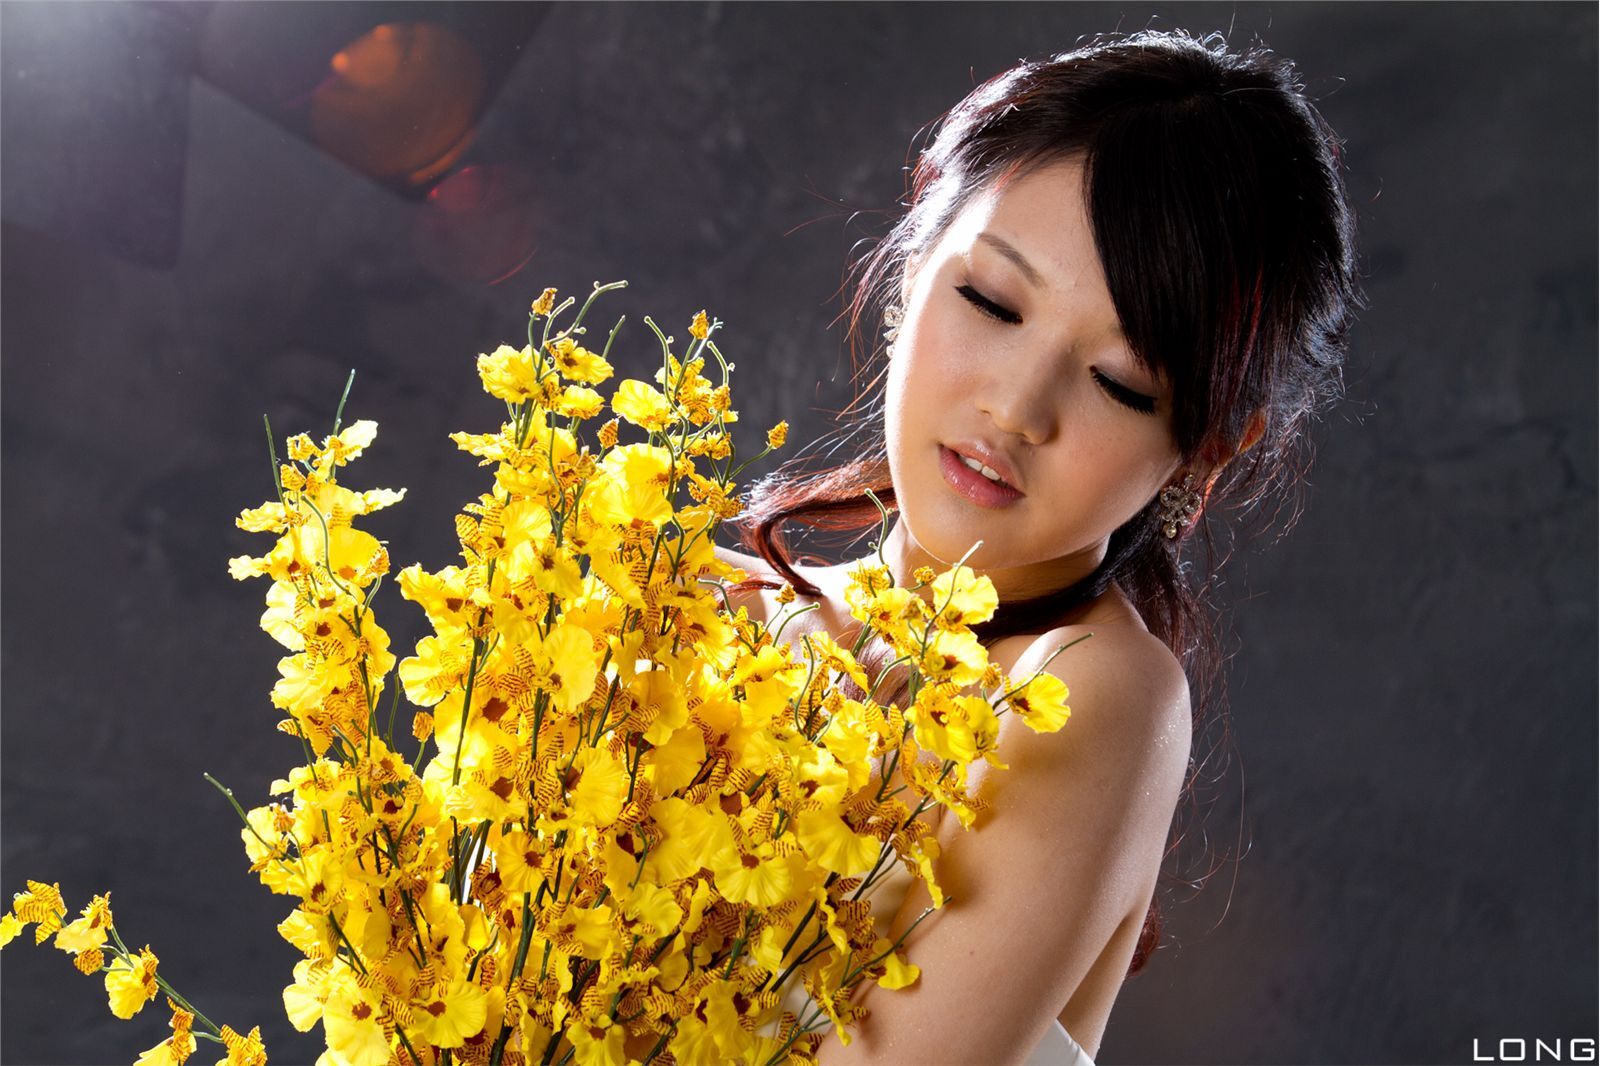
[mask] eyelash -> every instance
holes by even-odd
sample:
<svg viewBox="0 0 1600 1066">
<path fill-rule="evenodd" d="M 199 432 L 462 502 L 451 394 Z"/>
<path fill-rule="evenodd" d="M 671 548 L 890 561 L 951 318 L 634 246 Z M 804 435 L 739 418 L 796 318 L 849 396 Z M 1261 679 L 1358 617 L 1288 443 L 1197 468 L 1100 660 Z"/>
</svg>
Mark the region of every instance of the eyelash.
<svg viewBox="0 0 1600 1066">
<path fill-rule="evenodd" d="M 1091 373 L 1100 385 L 1118 402 L 1140 413 L 1153 414 L 1155 409 L 1154 399 L 1128 389 L 1107 377 L 1097 369 L 1092 369 Z M 1020 316 L 988 300 L 969 285 L 957 286 L 957 292 L 977 309 L 988 317 L 1009 325 L 1019 325 L 1022 320 Z"/>
</svg>

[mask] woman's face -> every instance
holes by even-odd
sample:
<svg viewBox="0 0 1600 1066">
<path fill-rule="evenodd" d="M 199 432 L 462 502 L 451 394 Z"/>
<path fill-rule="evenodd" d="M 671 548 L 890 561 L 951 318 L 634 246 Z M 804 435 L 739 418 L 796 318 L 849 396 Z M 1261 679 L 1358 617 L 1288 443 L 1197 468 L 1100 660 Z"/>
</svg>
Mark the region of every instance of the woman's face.
<svg viewBox="0 0 1600 1066">
<path fill-rule="evenodd" d="M 972 201 L 928 254 L 908 269 L 902 324 L 890 354 L 885 411 L 887 452 L 900 513 L 891 545 L 906 565 L 953 565 L 978 539 L 984 542 L 968 563 L 989 575 L 1005 598 L 1058 590 L 1092 570 L 1102 560 L 1109 534 L 1148 504 L 1179 469 L 1181 458 L 1171 434 L 1171 387 L 1138 366 L 1124 338 L 1099 262 L 1083 200 L 1082 165 L 1075 160 L 1042 167 Z M 962 482 L 982 474 L 961 468 L 949 450 L 966 453 L 994 468 L 1022 495 L 998 501 L 986 482 Z"/>
</svg>

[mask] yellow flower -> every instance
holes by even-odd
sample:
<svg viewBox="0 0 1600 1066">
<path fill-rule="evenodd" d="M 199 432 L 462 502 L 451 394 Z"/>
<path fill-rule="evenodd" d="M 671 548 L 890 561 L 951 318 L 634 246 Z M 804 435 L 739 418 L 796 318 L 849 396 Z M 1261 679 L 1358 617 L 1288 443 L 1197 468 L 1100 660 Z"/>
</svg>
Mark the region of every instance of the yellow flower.
<svg viewBox="0 0 1600 1066">
<path fill-rule="evenodd" d="M 471 647 L 457 640 L 444 640 L 430 635 L 418 641 L 415 655 L 400 661 L 398 672 L 407 699 L 421 707 L 433 706 L 463 683 L 470 667 Z"/>
<path fill-rule="evenodd" d="M 82 916 L 60 930 L 55 938 L 55 945 L 62 950 L 75 953 L 83 952 L 104 946 L 112 920 L 112 916 L 107 895 L 98 895 L 82 910 Z"/>
<path fill-rule="evenodd" d="M 1059 678 L 1049 672 L 1042 672 L 1010 695 L 1007 701 L 1011 709 L 1021 716 L 1025 723 L 1037 732 L 1053 732 L 1059 730 L 1070 716 L 1070 708 L 1065 701 L 1069 693 L 1068 686 Z"/>
<path fill-rule="evenodd" d="M 552 941 L 554 946 L 569 954 L 590 959 L 603 959 L 612 951 L 621 951 L 627 944 L 617 944 L 614 927 L 615 911 L 607 902 L 591 907 L 574 907 L 562 901 L 548 906 L 540 917 L 539 932 Z"/>
<path fill-rule="evenodd" d="M 268 1061 L 265 1049 L 260 1037 L 259 1027 L 252 1028 L 248 1035 L 242 1036 L 227 1025 L 223 1025 L 221 1037 L 227 1050 L 226 1057 L 216 1063 L 216 1066 L 266 1066 Z"/>
<path fill-rule="evenodd" d="M 808 810 L 800 813 L 796 819 L 796 831 L 804 848 L 821 865 L 829 871 L 845 876 L 864 874 L 871 869 L 881 850 L 880 841 L 874 836 L 855 833 L 833 810 Z"/>
<path fill-rule="evenodd" d="M 155 1046 L 146 1050 L 133 1066 L 180 1066 L 196 1051 L 196 1042 L 191 1032 L 193 1014 L 178 1007 L 169 997 L 166 1002 L 173 1013 L 169 1025 L 173 1030 L 173 1035 Z"/>
<path fill-rule="evenodd" d="M 514 893 L 530 892 L 536 890 L 540 883 L 540 864 L 545 851 L 533 835 L 525 831 L 509 831 L 501 834 L 498 842 L 491 841 L 495 859 L 495 868 L 506 891 Z"/>
<path fill-rule="evenodd" d="M 664 664 L 665 668 L 643 670 L 636 673 L 628 685 L 628 689 L 643 714 L 653 718 L 643 732 L 643 738 L 651 744 L 663 743 L 688 722 L 687 692 L 669 664 Z"/>
<path fill-rule="evenodd" d="M 718 979 L 706 985 L 701 994 L 702 1001 L 683 1017 L 677 1035 L 667 1045 L 679 1062 L 727 1062 L 741 1059 L 754 1038 L 741 1027 L 741 1015 L 734 999 L 743 991 L 734 981 Z"/>
<path fill-rule="evenodd" d="M 468 1038 L 482 1032 L 487 1016 L 487 994 L 478 985 L 457 979 L 444 988 L 433 988 L 411 1006 L 418 1033 L 424 1041 L 441 1048 L 461 1047 Z"/>
<path fill-rule="evenodd" d="M 323 454 L 324 462 L 318 464 L 325 474 L 333 467 L 345 465 L 362 454 L 375 438 L 378 426 L 375 420 L 358 420 L 337 434 L 329 437 L 324 441 Z"/>
<path fill-rule="evenodd" d="M 768 431 L 767 436 L 768 446 L 773 449 L 781 448 L 785 443 L 789 426 L 786 421 L 780 421 Z"/>
<path fill-rule="evenodd" d="M 920 597 L 906 589 L 898 587 L 883 588 L 871 594 L 851 586 L 846 592 L 852 615 L 897 646 L 909 642 L 909 625 L 918 619 L 926 607 Z"/>
<path fill-rule="evenodd" d="M 309 712 L 321 708 L 324 700 L 339 683 L 340 679 L 330 663 L 320 660 L 306 653 L 281 658 L 278 665 L 281 676 L 271 693 L 274 705 L 289 712 Z"/>
<path fill-rule="evenodd" d="M 691 1012 L 684 1015 L 669 1039 L 668 1048 L 676 1061 L 683 1063 L 706 1063 L 733 1060 L 729 1057 L 722 1055 L 712 1034 L 710 1025 L 695 1013 Z"/>
<path fill-rule="evenodd" d="M 850 650 L 840 645 L 827 632 L 820 631 L 805 634 L 801 637 L 817 655 L 819 664 L 825 665 L 830 671 L 844 673 L 865 692 L 870 687 L 866 673 Z"/>
<path fill-rule="evenodd" d="M 0 917 L 0 947 L 7 945 L 26 925 L 13 914 L 8 913 Z"/>
<path fill-rule="evenodd" d="M 301 897 L 303 909 L 309 913 L 319 915 L 327 913 L 337 901 L 344 878 L 344 868 L 339 857 L 330 850 L 331 845 L 307 846 L 296 863 L 289 864 L 285 885 L 286 893 Z"/>
<path fill-rule="evenodd" d="M 563 389 L 554 409 L 560 414 L 581 419 L 588 419 L 597 416 L 604 409 L 605 403 L 604 398 L 594 390 L 580 385 L 572 385 Z"/>
<path fill-rule="evenodd" d="M 591 1024 L 578 1017 L 565 1031 L 573 1046 L 573 1060 L 576 1066 L 624 1066 L 629 1060 L 624 1051 L 626 1028 L 607 1019 L 601 1019 L 599 1024 Z"/>
<path fill-rule="evenodd" d="M 721 812 L 714 813 L 673 795 L 655 803 L 649 813 L 662 837 L 645 859 L 645 875 L 658 884 L 666 885 L 689 876 L 701 868 L 705 858 L 733 846 L 733 834 L 728 827 L 728 818 Z"/>
<path fill-rule="evenodd" d="M 548 316 L 554 307 L 557 288 L 545 288 L 540 296 L 532 302 L 531 309 L 532 314 L 538 316 Z"/>
<path fill-rule="evenodd" d="M 391 1050 L 382 1025 L 378 1019 L 380 1004 L 377 994 L 363 989 L 347 977 L 329 992 L 322 1016 L 329 1050 L 333 1052 L 342 1066 L 383 1066 L 390 1061 Z"/>
<path fill-rule="evenodd" d="M 613 526 L 628 527 L 639 521 L 659 527 L 672 517 L 672 507 L 666 493 L 672 470 L 671 454 L 667 449 L 643 443 L 636 443 L 610 449 L 601 464 L 600 475 L 585 493 L 586 504 L 595 521 Z"/>
<path fill-rule="evenodd" d="M 120 956 L 113 961 L 105 977 L 105 983 L 110 1009 L 116 1016 L 125 1020 L 133 1017 L 159 991 L 155 975 L 158 960 L 147 945 L 136 959 Z"/>
<path fill-rule="evenodd" d="M 311 460 L 320 454 L 320 450 L 308 434 L 300 433 L 292 436 L 286 442 L 286 454 L 291 461 L 304 462 Z"/>
<path fill-rule="evenodd" d="M 935 907 L 943 908 L 945 898 L 942 888 L 937 882 L 933 863 L 941 853 L 941 847 L 936 836 L 930 832 L 916 840 L 903 854 L 915 865 L 917 874 L 927 887 L 931 899 Z"/>
<path fill-rule="evenodd" d="M 514 585 L 524 580 L 530 580 L 541 590 L 566 601 L 578 595 L 582 586 L 582 573 L 579 562 L 567 548 L 557 544 L 553 538 L 542 538 L 537 541 L 522 541 L 512 552 L 506 566 L 507 581 Z M 496 620 L 501 621 L 497 611 Z"/>
<path fill-rule="evenodd" d="M 695 313 L 689 328 L 690 335 L 697 339 L 703 339 L 708 336 L 709 328 L 708 318 L 704 309 Z"/>
<path fill-rule="evenodd" d="M 322 521 L 310 520 L 285 534 L 267 555 L 260 557 L 241 556 L 229 559 L 230 574 L 238 581 L 252 576 L 269 575 L 276 581 L 291 581 L 312 569 L 319 580 L 331 573 L 337 582 L 364 587 L 388 569 L 387 554 L 381 543 L 371 535 L 334 521 L 340 516 L 324 512 L 330 527 L 324 536 Z"/>
<path fill-rule="evenodd" d="M 998 605 L 997 593 L 990 579 L 963 565 L 938 576 L 932 583 L 933 608 L 941 613 L 936 615 L 936 622 L 943 628 L 975 625 L 992 619 Z"/>
<path fill-rule="evenodd" d="M 564 713 L 572 714 L 592 695 L 599 670 L 599 659 L 594 649 L 592 637 L 587 630 L 575 625 L 558 622 L 543 639 L 536 634 L 526 646 L 536 657 L 555 705 Z"/>
<path fill-rule="evenodd" d="M 687 785 L 695 778 L 705 761 L 708 752 L 700 728 L 676 728 L 664 742 L 655 746 L 651 752 L 651 761 L 641 772 L 641 776 L 651 781 L 657 794 L 670 794 Z"/>
<path fill-rule="evenodd" d="M 631 423 L 647 430 L 661 431 L 673 422 L 671 406 L 665 395 L 648 383 L 635 379 L 625 379 L 619 384 L 612 401 L 612 411 Z"/>
<path fill-rule="evenodd" d="M 534 396 L 543 396 L 538 382 L 538 367 L 534 359 L 531 346 L 526 346 L 520 350 L 501 343 L 493 353 L 478 355 L 477 366 L 484 390 L 491 395 L 511 403 L 520 403 Z"/>
<path fill-rule="evenodd" d="M 582 824 L 596 827 L 608 825 L 620 814 L 630 788 L 628 768 L 623 761 L 602 750 L 585 747 L 576 754 L 572 767 L 567 771 L 566 780 L 570 781 L 568 800 L 573 820 Z"/>
<path fill-rule="evenodd" d="M 330 991 L 330 963 L 306 957 L 294 965 L 295 982 L 283 989 L 283 999 L 287 1016 L 297 1031 L 308 1032 L 323 1015 Z"/>
<path fill-rule="evenodd" d="M 732 453 L 732 441 L 726 432 L 717 431 L 704 436 L 698 436 L 690 440 L 686 449 L 687 454 L 694 456 L 703 456 L 713 459 L 724 459 Z"/>
<path fill-rule="evenodd" d="M 642 880 L 636 884 L 627 900 L 624 913 L 629 917 L 641 920 L 654 927 L 658 935 L 666 935 L 673 932 L 684 913 L 671 892 L 660 886 Z"/>
<path fill-rule="evenodd" d="M 806 673 L 806 665 L 794 661 L 769 643 L 763 644 L 755 656 L 745 658 L 735 669 L 732 681 L 743 688 L 744 702 L 742 709 L 746 723 L 756 730 L 764 727 L 778 715 L 804 684 Z"/>
<path fill-rule="evenodd" d="M 611 364 L 600 355 L 580 346 L 570 338 L 564 337 L 552 342 L 550 348 L 551 358 L 559 374 L 565 379 L 586 384 L 597 384 L 609 378 L 614 372 Z"/>
<path fill-rule="evenodd" d="M 874 942 L 871 957 L 885 956 L 868 972 L 880 969 L 884 972 L 877 982 L 881 988 L 896 989 L 907 987 L 915 983 L 920 975 L 920 968 L 906 961 L 899 952 L 891 950 L 894 941 L 881 937 Z"/>
<path fill-rule="evenodd" d="M 697 501 L 706 501 L 714 508 L 721 508 L 727 500 L 728 487 L 716 480 L 706 477 L 692 470 L 687 475 L 690 483 L 688 487 L 691 496 Z"/>
<path fill-rule="evenodd" d="M 982 678 L 988 663 L 987 651 L 970 630 L 937 630 L 931 637 L 918 665 L 929 680 L 947 680 L 959 687 L 971 686 Z"/>
<path fill-rule="evenodd" d="M 419 564 L 413 564 L 399 572 L 399 586 L 402 597 L 421 606 L 437 633 L 463 630 L 470 623 L 464 610 L 469 593 L 467 572 L 456 566 L 449 566 L 435 573 L 428 572 Z M 514 505 L 506 509 L 503 520 L 510 526 L 513 510 L 522 505 Z M 545 524 L 548 528 L 548 510 L 540 508 L 545 517 Z"/>
<path fill-rule="evenodd" d="M 772 842 L 766 841 L 751 851 L 738 847 L 723 851 L 709 858 L 708 864 L 714 873 L 717 888 L 727 900 L 763 908 L 777 905 L 792 894 L 794 885 L 793 868 L 788 856 L 778 854 Z"/>
<path fill-rule="evenodd" d="M 4 943 L 8 941 L 27 924 L 37 923 L 35 944 L 39 944 L 61 928 L 61 918 L 68 911 L 61 897 L 59 884 L 49 884 L 28 880 L 28 892 L 14 894 L 12 913 L 18 921 L 14 928 L 8 928 Z"/>
<path fill-rule="evenodd" d="M 876 593 L 893 586 L 893 579 L 887 567 L 881 564 L 870 563 L 864 560 L 849 570 L 846 594 L 847 601 L 853 608 L 859 602 L 867 602 Z"/>
<path fill-rule="evenodd" d="M 907 709 L 906 718 L 914 725 L 914 734 L 918 745 L 944 759 L 953 759 L 962 763 L 970 762 L 982 752 L 992 750 L 998 734 L 998 721 L 987 700 L 971 696 L 947 696 L 930 687 L 919 691 L 911 707 Z"/>
<path fill-rule="evenodd" d="M 252 532 L 281 532 L 287 528 L 290 522 L 290 513 L 283 504 L 270 501 L 257 508 L 247 508 L 236 518 L 235 523 L 241 529 Z"/>
</svg>

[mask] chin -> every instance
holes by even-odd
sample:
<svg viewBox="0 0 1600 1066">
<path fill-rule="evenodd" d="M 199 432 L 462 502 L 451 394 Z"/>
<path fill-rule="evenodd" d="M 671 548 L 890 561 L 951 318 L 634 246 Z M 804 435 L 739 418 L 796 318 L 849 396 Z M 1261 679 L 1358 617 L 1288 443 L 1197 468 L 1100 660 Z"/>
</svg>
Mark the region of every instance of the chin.
<svg viewBox="0 0 1600 1066">
<path fill-rule="evenodd" d="M 949 501 L 948 505 L 929 507 L 924 503 L 902 511 L 909 535 L 921 549 L 942 562 L 942 570 L 952 567 L 980 540 L 984 541 L 967 559 L 967 564 L 977 570 L 989 569 L 994 559 L 1006 557 L 993 521 L 984 522 L 980 516 L 961 514 L 959 501 Z"/>
</svg>

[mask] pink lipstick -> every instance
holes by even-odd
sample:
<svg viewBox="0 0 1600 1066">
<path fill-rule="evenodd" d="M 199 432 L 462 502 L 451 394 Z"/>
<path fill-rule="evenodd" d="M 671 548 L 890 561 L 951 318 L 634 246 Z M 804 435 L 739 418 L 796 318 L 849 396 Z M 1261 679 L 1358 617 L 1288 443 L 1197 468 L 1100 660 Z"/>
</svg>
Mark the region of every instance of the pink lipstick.
<svg viewBox="0 0 1600 1066">
<path fill-rule="evenodd" d="M 941 444 L 939 450 L 940 468 L 947 482 L 958 492 L 972 502 L 985 508 L 1002 508 L 1013 504 L 1025 496 L 1022 492 L 1004 483 L 993 481 L 967 466 L 957 454 Z"/>
</svg>

